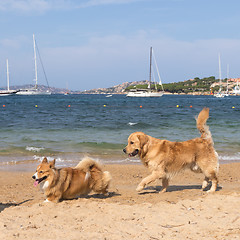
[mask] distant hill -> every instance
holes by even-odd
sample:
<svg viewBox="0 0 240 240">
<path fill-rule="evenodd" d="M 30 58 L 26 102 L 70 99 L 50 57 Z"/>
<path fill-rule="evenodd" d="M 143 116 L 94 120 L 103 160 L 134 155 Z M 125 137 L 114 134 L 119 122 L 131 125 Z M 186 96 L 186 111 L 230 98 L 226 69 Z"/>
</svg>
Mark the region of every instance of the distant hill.
<svg viewBox="0 0 240 240">
<path fill-rule="evenodd" d="M 217 92 L 219 89 L 219 79 L 215 79 L 212 75 L 211 77 L 207 77 L 201 79 L 197 77 L 189 80 L 171 83 L 163 84 L 164 89 L 166 93 L 179 94 L 209 94 L 212 92 Z M 67 92 L 71 94 L 123 94 L 129 91 L 134 88 L 138 88 L 142 89 L 147 88 L 148 82 L 146 79 L 141 81 L 127 82 L 107 88 L 101 88 L 82 91 L 72 91 L 62 88 L 56 88 L 52 87 L 48 88 L 47 86 L 42 85 L 38 85 L 38 87 L 41 91 L 45 91 L 49 89 L 53 94 L 63 94 Z M 226 92 L 227 86 L 230 93 L 231 93 L 236 85 L 240 82 L 240 78 L 232 78 L 230 79 L 226 79 L 222 80 L 222 90 Z M 23 85 L 19 86 L 11 86 L 10 89 L 20 89 L 33 88 L 35 85 Z M 157 85 L 158 88 L 161 89 L 161 86 Z"/>
<path fill-rule="evenodd" d="M 147 80 L 145 80 L 141 81 L 127 82 L 117 85 L 113 86 L 114 87 L 104 88 L 100 88 L 96 89 L 86 90 L 82 92 L 78 92 L 80 93 L 91 94 L 108 94 L 106 93 L 112 94 L 110 93 L 120 94 L 124 93 L 127 88 L 132 85 L 136 85 L 143 84 L 141 85 L 147 84 Z"/>
<path fill-rule="evenodd" d="M 164 91 L 167 93 L 172 94 L 192 94 L 197 95 L 208 94 L 216 92 L 218 92 L 220 87 L 220 81 L 213 76 L 209 77 L 206 77 L 201 79 L 197 77 L 196 78 L 178 82 L 170 83 L 163 84 Z M 134 88 L 139 89 L 145 89 L 149 86 L 147 81 L 140 81 L 138 82 L 125 83 L 121 85 L 116 86 L 123 92 L 127 92 Z M 233 93 L 233 89 L 240 83 L 240 78 L 231 78 L 229 79 L 223 79 L 221 85 L 222 91 L 227 91 L 227 88 L 229 93 Z M 157 83 L 157 89 L 162 90 L 161 86 Z M 155 88 L 155 84 L 152 84 L 151 88 Z"/>
<path fill-rule="evenodd" d="M 208 94 L 212 91 L 218 91 L 219 89 L 219 80 L 214 77 L 207 77 L 209 78 L 204 78 L 202 79 L 196 78 L 184 81 L 177 82 L 171 83 L 163 84 L 163 87 L 165 91 L 166 92 L 174 94 L 203 94 L 208 93 Z M 94 89 L 86 91 L 79 93 L 94 94 L 118 94 L 125 93 L 135 88 L 138 89 L 147 89 L 148 85 L 148 81 L 146 80 L 142 80 L 144 81 L 127 82 L 112 87 L 106 88 L 102 88 Z M 223 86 L 222 85 L 223 91 L 226 87 L 226 80 L 222 80 Z M 161 86 L 157 83 L 157 88 L 161 90 L 162 90 Z M 155 88 L 155 86 L 152 82 L 152 88 Z M 231 81 L 231 87 L 233 87 L 234 83 L 233 85 Z"/>
</svg>

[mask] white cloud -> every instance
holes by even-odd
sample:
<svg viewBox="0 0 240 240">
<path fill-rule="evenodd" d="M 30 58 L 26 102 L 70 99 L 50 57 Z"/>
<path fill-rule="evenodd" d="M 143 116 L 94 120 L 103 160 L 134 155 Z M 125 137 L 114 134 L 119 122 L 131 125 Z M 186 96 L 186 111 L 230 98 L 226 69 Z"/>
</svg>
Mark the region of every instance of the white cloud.
<svg viewBox="0 0 240 240">
<path fill-rule="evenodd" d="M 19 35 L 21 36 L 17 36 L 14 38 L 4 38 L 0 39 L 0 47 L 4 49 L 20 49 L 24 43 L 29 42 L 28 38 L 23 35 Z"/>
<path fill-rule="evenodd" d="M 10 11 L 31 12 L 45 12 L 51 10 L 68 9 L 83 8 L 102 5 L 122 4 L 126 4 L 134 2 L 143 1 L 145 0 L 87 0 L 83 1 L 65 0 L 1 0 L 0 3 L 0 11 Z"/>
<path fill-rule="evenodd" d="M 0 3 L 0 11 L 11 11 L 30 12 L 45 12 L 50 10 L 59 9 L 64 9 L 71 8 L 74 6 L 71 1 L 65 0 L 1 0 Z"/>
<path fill-rule="evenodd" d="M 26 12 L 31 11 L 44 11 L 48 10 L 50 6 L 48 2 L 44 0 L 18 0 L 20 1 L 12 0 L 4 0 L 0 1 L 0 9 L 3 11 L 15 10 L 20 11 Z"/>
<path fill-rule="evenodd" d="M 0 42 L 0 46 L 4 47 L 15 48 L 19 48 L 20 45 L 18 41 L 10 39 L 1 39 Z"/>
<path fill-rule="evenodd" d="M 126 4 L 134 2 L 144 1 L 142 0 L 89 0 L 84 3 L 80 4 L 79 7 L 88 7 L 95 6 L 104 5 L 121 4 Z"/>
</svg>

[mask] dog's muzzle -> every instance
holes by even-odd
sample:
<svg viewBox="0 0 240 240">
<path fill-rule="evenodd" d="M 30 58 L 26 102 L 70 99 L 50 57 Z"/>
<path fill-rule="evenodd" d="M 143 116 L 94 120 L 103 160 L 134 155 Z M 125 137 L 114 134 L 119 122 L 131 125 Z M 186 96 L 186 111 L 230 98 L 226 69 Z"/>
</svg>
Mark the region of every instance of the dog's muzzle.
<svg viewBox="0 0 240 240">
<path fill-rule="evenodd" d="M 38 184 L 47 179 L 47 176 L 45 176 L 39 179 L 36 179 L 36 176 L 34 175 L 33 174 L 32 178 L 35 179 L 35 183 Z"/>
<path fill-rule="evenodd" d="M 129 158 L 130 157 L 136 156 L 139 152 L 138 148 L 137 150 L 136 148 L 133 152 L 128 154 Z M 123 151 L 125 153 L 127 153 L 126 148 L 124 148 Z"/>
</svg>

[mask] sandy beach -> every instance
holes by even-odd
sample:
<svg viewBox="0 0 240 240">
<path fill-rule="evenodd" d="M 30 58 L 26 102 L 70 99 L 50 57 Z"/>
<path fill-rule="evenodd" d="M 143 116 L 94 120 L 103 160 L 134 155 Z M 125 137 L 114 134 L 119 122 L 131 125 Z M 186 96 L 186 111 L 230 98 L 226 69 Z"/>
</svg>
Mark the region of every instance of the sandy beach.
<svg viewBox="0 0 240 240">
<path fill-rule="evenodd" d="M 160 194 L 161 182 L 157 181 L 147 188 L 144 193 L 138 195 L 135 189 L 140 180 L 148 174 L 148 170 L 143 165 L 104 165 L 102 169 L 110 171 L 113 178 L 110 188 L 110 197 L 103 197 L 93 194 L 72 200 L 64 201 L 57 204 L 51 203 L 44 203 L 44 194 L 40 191 L 39 187 L 35 188 L 31 177 L 34 172 L 0 172 L 0 239 L 23 239 L 27 240 L 34 239 L 107 239 L 111 240 L 130 239 L 240 239 L 240 180 L 239 176 L 240 168 L 240 163 L 220 164 L 218 191 L 212 194 L 201 191 L 202 175 L 186 171 L 174 177 L 170 184 L 167 193 Z"/>
</svg>

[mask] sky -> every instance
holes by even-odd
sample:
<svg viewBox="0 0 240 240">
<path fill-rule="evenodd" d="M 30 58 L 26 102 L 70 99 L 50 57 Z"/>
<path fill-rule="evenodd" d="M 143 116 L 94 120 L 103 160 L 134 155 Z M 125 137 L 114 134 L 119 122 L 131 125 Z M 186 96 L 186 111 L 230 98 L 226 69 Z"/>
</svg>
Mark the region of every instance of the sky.
<svg viewBox="0 0 240 240">
<path fill-rule="evenodd" d="M 81 91 L 96 88 L 105 88 L 128 82 L 146 80 L 149 76 L 149 50 L 152 45 L 161 78 L 163 83 L 168 83 L 182 81 L 197 77 L 202 78 L 212 76 L 219 77 L 218 55 L 221 55 L 221 66 L 222 78 L 227 77 L 227 65 L 229 65 L 229 77 L 235 78 L 240 77 L 240 33 L 239 29 L 240 23 L 240 0 L 108 0 L 0 0 L 0 87 L 6 86 L 6 58 L 9 62 L 10 85 L 33 84 L 34 74 L 34 63 L 32 34 L 34 34 L 48 80 L 50 86 L 60 88 L 67 88 Z M 38 57 L 39 84 L 47 85 Z"/>
</svg>

